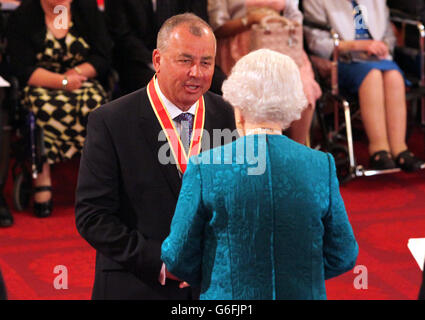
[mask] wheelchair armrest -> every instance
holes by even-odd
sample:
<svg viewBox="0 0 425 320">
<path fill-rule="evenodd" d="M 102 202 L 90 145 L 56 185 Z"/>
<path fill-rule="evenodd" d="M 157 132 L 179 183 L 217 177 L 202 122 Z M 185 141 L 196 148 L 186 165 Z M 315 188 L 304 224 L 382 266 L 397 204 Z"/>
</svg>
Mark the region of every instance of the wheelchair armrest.
<svg viewBox="0 0 425 320">
<path fill-rule="evenodd" d="M 311 20 L 304 18 L 303 23 L 304 26 L 325 31 L 331 32 L 332 28 L 328 25 L 324 23 Z"/>
</svg>

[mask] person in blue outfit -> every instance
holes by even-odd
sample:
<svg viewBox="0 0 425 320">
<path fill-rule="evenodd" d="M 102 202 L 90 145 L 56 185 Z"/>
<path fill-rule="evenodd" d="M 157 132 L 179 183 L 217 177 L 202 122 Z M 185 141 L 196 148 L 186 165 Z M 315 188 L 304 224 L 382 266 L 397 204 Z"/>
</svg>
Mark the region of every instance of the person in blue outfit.
<svg viewBox="0 0 425 320">
<path fill-rule="evenodd" d="M 297 66 L 288 56 L 266 49 L 261 49 L 250 53 L 239 60 L 223 85 L 223 97 L 234 106 L 236 123 L 240 137 L 232 143 L 202 153 L 191 158 L 183 179 L 182 187 L 169 234 L 163 243 L 161 258 L 169 271 L 192 286 L 201 287 L 200 299 L 253 299 L 257 300 L 286 299 L 326 299 L 325 280 L 339 275 L 353 268 L 358 254 L 358 247 L 339 190 L 334 160 L 331 155 L 311 149 L 288 138 L 280 133 L 298 118 L 307 104 Z"/>
<path fill-rule="evenodd" d="M 389 18 L 389 11 L 385 1 L 379 0 L 303 0 L 304 18 L 317 22 L 327 24 L 340 35 L 340 40 L 339 50 L 341 58 L 338 62 L 338 72 L 339 88 L 349 94 L 358 95 L 362 120 L 369 142 L 370 168 L 378 170 L 391 169 L 398 167 L 407 172 L 417 171 L 424 165 L 423 161 L 415 156 L 408 148 L 406 141 L 406 122 L 407 114 L 404 76 L 398 65 L 392 60 L 392 54 L 396 41 Z M 334 47 L 333 42 L 328 32 L 306 28 L 306 35 L 307 44 L 312 53 L 323 58 L 331 58 Z"/>
</svg>

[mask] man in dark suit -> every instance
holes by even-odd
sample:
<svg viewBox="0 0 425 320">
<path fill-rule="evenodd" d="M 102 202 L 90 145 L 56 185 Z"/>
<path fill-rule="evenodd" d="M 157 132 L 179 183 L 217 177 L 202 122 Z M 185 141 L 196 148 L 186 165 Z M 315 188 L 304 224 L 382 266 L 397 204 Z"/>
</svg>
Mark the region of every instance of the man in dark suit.
<svg viewBox="0 0 425 320">
<path fill-rule="evenodd" d="M 107 24 L 115 44 L 114 53 L 114 63 L 120 77 L 120 85 L 121 89 L 124 94 L 129 93 L 146 86 L 151 79 L 155 72 L 152 63 L 152 53 L 156 46 L 156 37 L 159 29 L 165 20 L 174 15 L 186 12 L 191 12 L 208 22 L 207 7 L 207 0 L 105 0 L 105 12 Z M 218 67 L 215 67 L 215 72 L 210 90 L 221 95 L 221 85 L 226 76 Z"/>
<path fill-rule="evenodd" d="M 6 300 L 7 298 L 6 288 L 2 275 L 1 270 L 0 273 L 0 300 Z"/>
<path fill-rule="evenodd" d="M 169 233 L 170 225 L 177 201 L 181 185 L 181 177 L 185 169 L 186 153 L 197 154 L 201 145 L 203 150 L 208 148 L 208 136 L 212 137 L 213 129 L 235 129 L 233 109 L 219 96 L 208 91 L 213 75 L 216 45 L 214 34 L 206 22 L 191 13 L 173 17 L 165 22 L 158 35 L 158 47 L 153 54 L 153 63 L 157 76 L 152 79 L 148 86 L 109 103 L 92 112 L 89 118 L 86 140 L 81 160 L 76 197 L 76 222 L 78 231 L 97 251 L 93 299 L 190 299 L 198 297 L 190 287 L 180 288 L 182 283 L 167 271 L 160 258 L 161 244 Z M 167 155 L 174 159 L 173 155 L 179 155 L 176 162 L 168 161 Z M 168 145 L 160 136 L 166 131 Z M 173 152 L 163 152 L 168 146 Z M 187 141 L 192 141 L 190 148 Z"/>
</svg>

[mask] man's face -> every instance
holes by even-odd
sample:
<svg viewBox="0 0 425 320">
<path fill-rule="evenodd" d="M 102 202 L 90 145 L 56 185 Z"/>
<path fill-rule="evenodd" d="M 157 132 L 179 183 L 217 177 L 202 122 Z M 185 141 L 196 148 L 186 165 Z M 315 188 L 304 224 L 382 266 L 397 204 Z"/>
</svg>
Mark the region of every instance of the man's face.
<svg viewBox="0 0 425 320">
<path fill-rule="evenodd" d="M 190 108 L 210 87 L 214 71 L 215 55 L 215 39 L 211 31 L 206 28 L 201 37 L 191 34 L 186 23 L 176 27 L 171 34 L 166 49 L 160 52 L 156 49 L 153 54 L 153 62 L 157 75 L 159 85 L 162 92 L 171 102 L 184 111 Z"/>
</svg>

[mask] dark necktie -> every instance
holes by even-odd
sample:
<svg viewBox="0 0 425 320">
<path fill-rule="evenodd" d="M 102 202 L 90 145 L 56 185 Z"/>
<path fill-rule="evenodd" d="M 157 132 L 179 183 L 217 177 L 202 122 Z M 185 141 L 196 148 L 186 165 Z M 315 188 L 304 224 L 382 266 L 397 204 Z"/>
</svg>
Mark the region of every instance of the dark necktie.
<svg viewBox="0 0 425 320">
<path fill-rule="evenodd" d="M 181 124 L 181 125 L 180 137 L 187 154 L 189 149 L 193 127 L 194 116 L 192 114 L 188 113 L 182 113 L 173 119 Z"/>
</svg>

